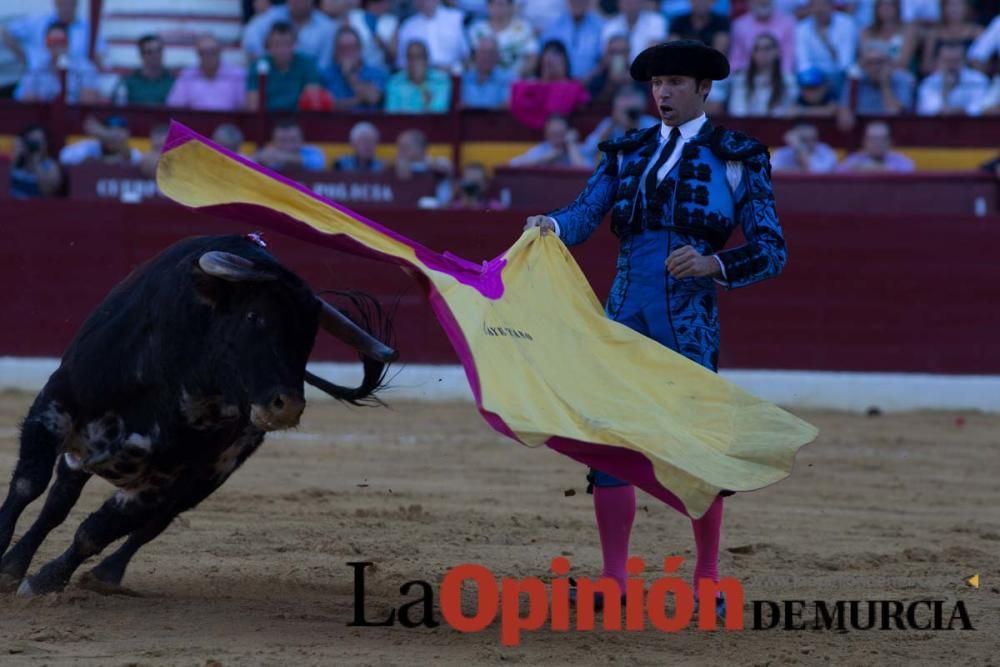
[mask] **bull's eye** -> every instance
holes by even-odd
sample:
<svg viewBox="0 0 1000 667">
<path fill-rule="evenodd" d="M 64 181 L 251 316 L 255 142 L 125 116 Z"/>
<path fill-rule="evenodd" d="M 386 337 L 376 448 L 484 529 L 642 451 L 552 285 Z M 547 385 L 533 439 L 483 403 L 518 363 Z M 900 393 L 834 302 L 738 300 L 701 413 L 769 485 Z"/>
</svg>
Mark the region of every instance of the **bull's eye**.
<svg viewBox="0 0 1000 667">
<path fill-rule="evenodd" d="M 247 321 L 259 328 L 264 326 L 265 322 L 263 318 L 257 313 L 253 311 L 249 311 L 246 315 Z"/>
</svg>

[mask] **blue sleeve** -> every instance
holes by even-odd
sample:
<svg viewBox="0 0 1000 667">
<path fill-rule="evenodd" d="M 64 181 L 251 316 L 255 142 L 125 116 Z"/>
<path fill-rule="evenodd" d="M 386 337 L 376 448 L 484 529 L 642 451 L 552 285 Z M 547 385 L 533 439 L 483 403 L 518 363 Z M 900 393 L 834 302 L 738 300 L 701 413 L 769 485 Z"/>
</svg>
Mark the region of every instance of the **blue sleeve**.
<svg viewBox="0 0 1000 667">
<path fill-rule="evenodd" d="M 776 213 L 770 177 L 770 164 L 767 154 L 759 154 L 744 160 L 743 178 L 737 194 L 736 218 L 742 229 L 746 242 L 741 246 L 716 253 L 724 267 L 726 286 L 730 288 L 742 287 L 777 275 L 784 267 L 787 257 L 786 247 L 781 227 Z"/>
<path fill-rule="evenodd" d="M 597 168 L 578 197 L 569 205 L 546 214 L 558 221 L 561 240 L 568 246 L 576 245 L 585 241 L 594 232 L 613 205 L 618 183 L 617 164 L 617 153 L 604 154 Z"/>
</svg>

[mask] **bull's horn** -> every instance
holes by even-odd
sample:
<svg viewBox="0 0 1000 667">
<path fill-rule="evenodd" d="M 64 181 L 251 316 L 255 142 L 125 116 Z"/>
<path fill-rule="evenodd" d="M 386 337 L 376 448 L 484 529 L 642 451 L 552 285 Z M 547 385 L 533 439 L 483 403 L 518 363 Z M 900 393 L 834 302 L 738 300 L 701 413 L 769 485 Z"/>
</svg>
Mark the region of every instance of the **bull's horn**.
<svg viewBox="0 0 1000 667">
<path fill-rule="evenodd" d="M 357 350 L 361 354 L 383 363 L 389 363 L 398 359 L 398 352 L 373 337 L 335 308 L 321 299 L 317 299 L 321 305 L 320 325 L 325 330 Z"/>
<path fill-rule="evenodd" d="M 201 255 L 198 261 L 199 266 L 206 274 L 231 282 L 260 282 L 277 280 L 277 276 L 271 272 L 258 268 L 256 264 L 250 260 L 235 254 L 221 251 L 210 251 Z"/>
</svg>

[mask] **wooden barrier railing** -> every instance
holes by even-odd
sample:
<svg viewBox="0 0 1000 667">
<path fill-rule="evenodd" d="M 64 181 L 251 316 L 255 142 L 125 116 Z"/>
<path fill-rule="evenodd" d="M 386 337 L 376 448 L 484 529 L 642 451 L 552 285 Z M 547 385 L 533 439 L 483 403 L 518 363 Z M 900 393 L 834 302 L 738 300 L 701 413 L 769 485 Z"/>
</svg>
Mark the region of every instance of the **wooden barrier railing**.
<svg viewBox="0 0 1000 667">
<path fill-rule="evenodd" d="M 995 251 L 1000 245 L 1000 224 L 970 216 L 856 215 L 791 214 L 782 219 L 791 254 L 786 269 L 777 279 L 719 295 L 723 334 L 721 365 L 726 368 L 751 368 L 1000 374 L 1000 278 Z M 5 241 L 0 246 L 0 283 L 6 287 L 0 306 L 0 356 L 59 356 L 84 317 L 132 268 L 176 240 L 189 235 L 253 231 L 247 227 L 162 202 L 128 206 L 98 201 L 4 202 Z M 416 282 L 397 267 L 327 250 L 275 234 L 267 234 L 272 252 L 317 288 L 362 289 L 397 307 L 398 346 L 406 363 L 454 363 L 455 357 Z M 447 250 L 474 261 L 494 257 L 511 245 L 521 232 L 525 213 L 365 209 L 363 214 L 436 250 Z M 614 269 L 617 242 L 605 225 L 573 252 L 601 299 L 606 297 Z M 313 358 L 351 360 L 352 352 L 321 336 Z"/>
</svg>

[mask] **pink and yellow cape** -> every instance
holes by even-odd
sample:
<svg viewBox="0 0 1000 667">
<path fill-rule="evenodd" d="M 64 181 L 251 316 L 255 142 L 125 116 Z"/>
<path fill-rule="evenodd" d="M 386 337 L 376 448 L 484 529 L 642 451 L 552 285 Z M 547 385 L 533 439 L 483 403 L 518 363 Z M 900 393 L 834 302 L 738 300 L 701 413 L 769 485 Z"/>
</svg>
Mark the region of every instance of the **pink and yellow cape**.
<svg viewBox="0 0 1000 667">
<path fill-rule="evenodd" d="M 504 254 L 480 264 L 433 251 L 218 146 L 180 124 L 173 123 L 158 167 L 157 180 L 161 193 L 183 205 L 279 231 L 320 245 L 400 265 L 420 279 L 439 321 L 462 362 L 479 411 L 491 427 L 527 446 L 544 446 L 630 482 L 694 518 L 702 516 L 720 490 L 752 491 L 789 476 L 797 450 L 817 437 L 817 429 L 780 408 L 753 395 L 652 340 L 608 319 L 581 270 L 558 237 L 527 230 Z"/>
</svg>

